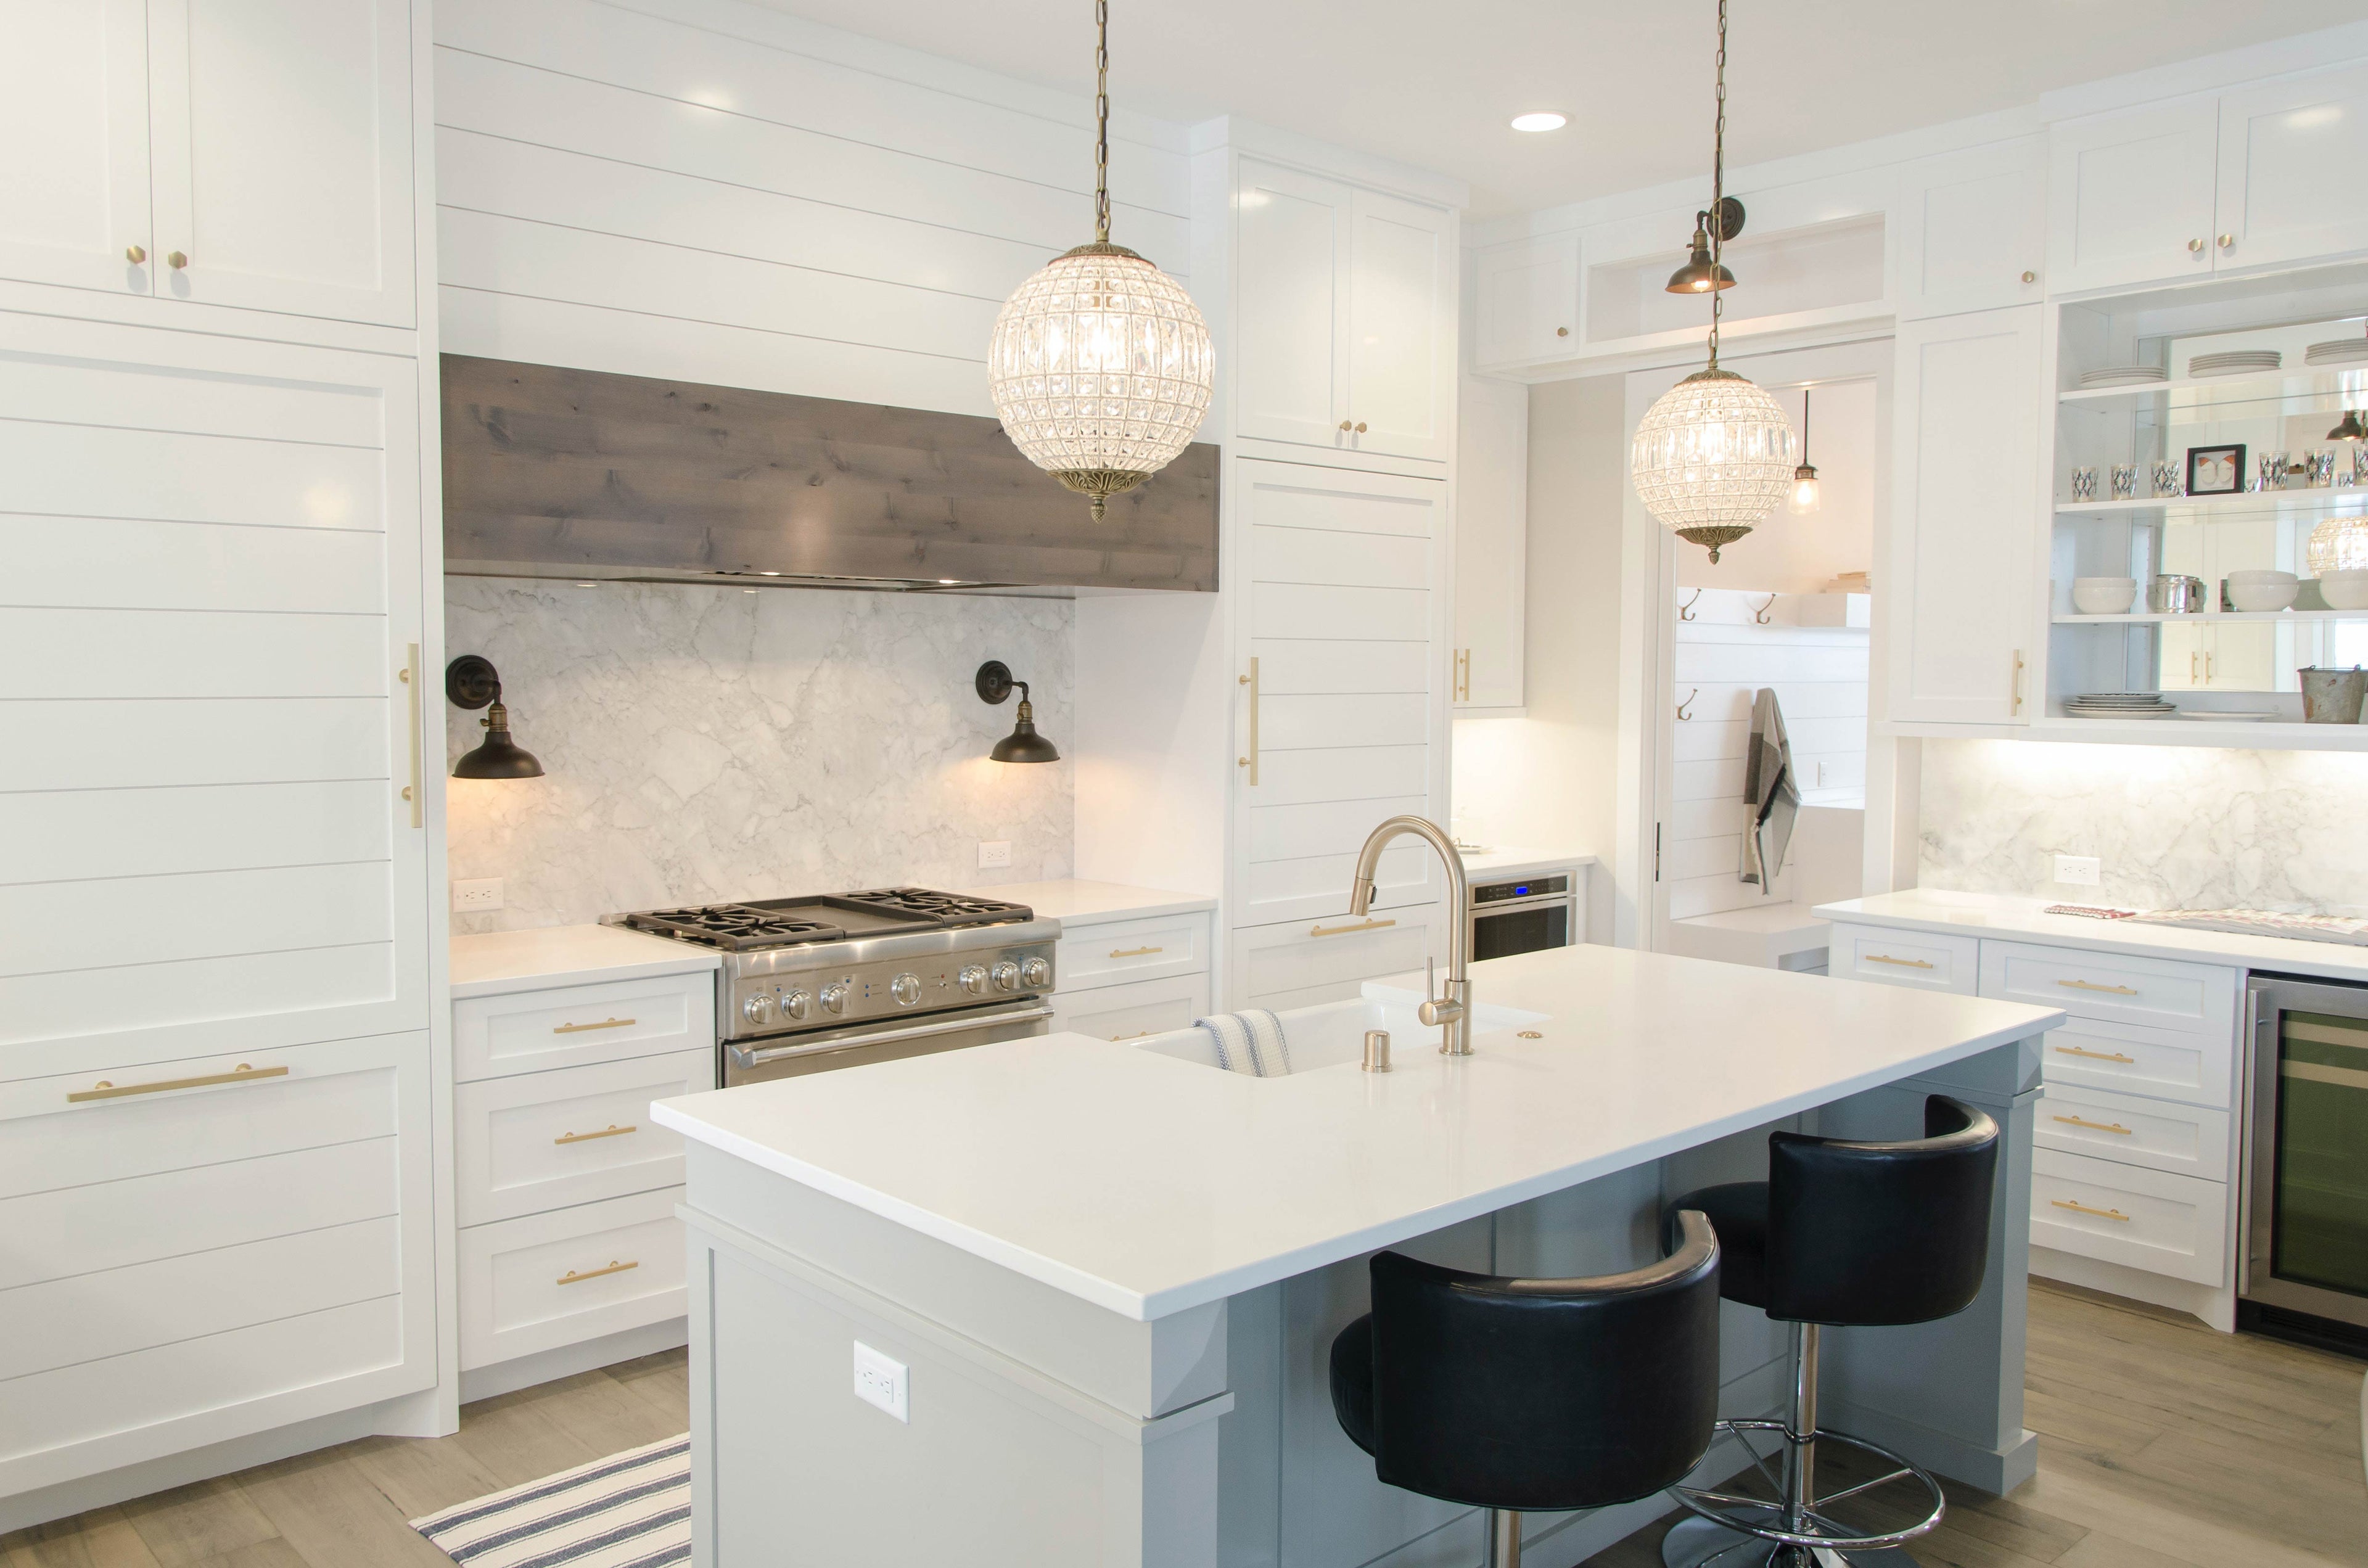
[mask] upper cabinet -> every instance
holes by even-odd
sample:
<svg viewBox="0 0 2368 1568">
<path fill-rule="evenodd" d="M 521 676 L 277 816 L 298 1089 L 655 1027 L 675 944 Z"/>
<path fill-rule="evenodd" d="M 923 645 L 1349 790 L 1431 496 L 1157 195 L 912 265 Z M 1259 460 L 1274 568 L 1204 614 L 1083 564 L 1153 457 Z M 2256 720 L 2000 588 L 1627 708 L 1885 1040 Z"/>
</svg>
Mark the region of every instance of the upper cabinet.
<svg viewBox="0 0 2368 1568">
<path fill-rule="evenodd" d="M 1454 381 L 1454 227 L 1451 212 L 1245 158 L 1240 172 L 1235 387 L 1236 435 L 1339 450 L 1445 461 L 1450 452 Z"/>
<path fill-rule="evenodd" d="M 2214 256 L 2222 267 L 2247 267 L 2300 260 L 2368 247 L 2368 221 L 2329 186 L 2329 173 L 2356 170 L 2368 161 L 2368 66 L 2354 65 L 2277 81 L 2224 95 L 2219 98 Z"/>
<path fill-rule="evenodd" d="M 1484 369 L 1569 357 L 1578 346 L 1580 245 L 1578 233 L 1568 233 L 1498 244 L 1477 252 L 1473 256 L 1474 312 L 1474 365 Z"/>
<path fill-rule="evenodd" d="M 2046 140 L 2037 135 L 1921 161 L 1910 166 L 1910 187 L 1903 193 L 1896 293 L 1901 319 L 1957 313 L 2036 301 L 2044 290 Z"/>
<path fill-rule="evenodd" d="M 415 324 L 410 6 L 399 0 L 0 0 L 0 278 L 403 327 Z"/>
<path fill-rule="evenodd" d="M 1524 704 L 1528 387 L 1521 383 L 1466 377 L 1463 382 L 1455 483 L 1454 641 L 1451 657 L 1451 699 L 1457 710 L 1512 709 Z"/>
</svg>

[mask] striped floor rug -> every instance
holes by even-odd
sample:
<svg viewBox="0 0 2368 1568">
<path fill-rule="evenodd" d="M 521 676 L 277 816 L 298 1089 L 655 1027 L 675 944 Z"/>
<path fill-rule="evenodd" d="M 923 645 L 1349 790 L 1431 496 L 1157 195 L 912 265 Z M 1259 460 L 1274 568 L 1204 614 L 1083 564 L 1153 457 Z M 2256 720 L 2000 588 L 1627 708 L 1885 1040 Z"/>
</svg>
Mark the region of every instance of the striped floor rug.
<svg viewBox="0 0 2368 1568">
<path fill-rule="evenodd" d="M 411 1521 L 412 1527 L 464 1568 L 662 1568 L 690 1562 L 689 1443 L 688 1434 L 615 1455 Z"/>
</svg>

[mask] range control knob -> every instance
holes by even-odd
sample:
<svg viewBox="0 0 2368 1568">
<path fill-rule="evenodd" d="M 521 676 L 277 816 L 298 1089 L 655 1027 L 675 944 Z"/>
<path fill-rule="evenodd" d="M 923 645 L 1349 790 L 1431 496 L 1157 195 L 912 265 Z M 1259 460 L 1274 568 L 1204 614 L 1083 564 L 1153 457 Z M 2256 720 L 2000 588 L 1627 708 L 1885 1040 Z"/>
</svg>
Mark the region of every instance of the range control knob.
<svg viewBox="0 0 2368 1568">
<path fill-rule="evenodd" d="M 771 993 L 760 992 L 749 995 L 743 1004 L 742 1011 L 745 1019 L 752 1025 L 764 1026 L 772 1023 L 780 1014 L 776 996 Z"/>
<path fill-rule="evenodd" d="M 1019 979 L 1019 969 L 1018 964 L 1010 960 L 1003 960 L 996 963 L 992 970 L 992 980 L 996 988 L 1007 992 L 1018 989 Z"/>
<path fill-rule="evenodd" d="M 1049 982 L 1051 975 L 1051 967 L 1048 961 L 1041 957 L 1030 957 L 1021 962 L 1020 974 L 1022 983 L 1030 989 L 1041 988 Z"/>
<path fill-rule="evenodd" d="M 825 1009 L 833 1014 L 840 1014 L 844 1012 L 849 989 L 848 983 L 841 981 L 835 981 L 823 985 L 820 994 L 820 1000 Z"/>
<path fill-rule="evenodd" d="M 892 996 L 899 1006 L 909 1006 L 914 1005 L 919 1000 L 921 994 L 921 983 L 916 974 L 905 972 L 897 975 L 893 979 L 890 988 Z"/>
<path fill-rule="evenodd" d="M 809 993 L 803 989 L 792 989 L 784 994 L 781 1001 L 781 1010 L 788 1018 L 793 1020 L 803 1020 L 810 1013 L 813 1000 Z"/>
<path fill-rule="evenodd" d="M 972 995 L 985 995 L 989 988 L 989 978 L 987 970 L 983 965 L 972 964 L 961 969 L 958 977 L 958 983 L 963 991 Z"/>
</svg>

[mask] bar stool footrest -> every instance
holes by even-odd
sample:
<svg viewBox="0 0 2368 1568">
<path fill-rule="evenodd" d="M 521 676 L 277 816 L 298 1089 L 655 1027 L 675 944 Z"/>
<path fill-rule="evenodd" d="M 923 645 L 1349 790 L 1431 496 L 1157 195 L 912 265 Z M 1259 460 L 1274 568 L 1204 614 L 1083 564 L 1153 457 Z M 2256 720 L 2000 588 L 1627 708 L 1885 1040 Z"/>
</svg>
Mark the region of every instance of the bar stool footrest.
<svg viewBox="0 0 2368 1568">
<path fill-rule="evenodd" d="M 1728 1531 L 1770 1543 L 1846 1553 L 1873 1552 L 1898 1547 L 1930 1531 L 1945 1515 L 1945 1497 L 1937 1478 L 1899 1454 L 1873 1443 L 1832 1431 L 1795 1434 L 1785 1422 L 1770 1420 L 1718 1421 L 1715 1437 L 1732 1437 L 1743 1444 L 1764 1476 L 1765 1463 L 1747 1433 L 1775 1432 L 1793 1453 L 1792 1462 L 1799 1462 L 1797 1450 L 1815 1445 L 1838 1445 L 1874 1456 L 1895 1467 L 1891 1473 L 1849 1487 L 1827 1497 L 1813 1497 L 1804 1528 L 1788 1528 L 1786 1502 L 1743 1499 L 1713 1490 L 1675 1486 L 1668 1494 L 1698 1517 Z M 1894 1530 L 1872 1533 L 1855 1532 L 1818 1511 L 1833 1502 L 1867 1493 L 1886 1484 L 1908 1480 L 1922 1485 L 1930 1500 L 1930 1510 L 1919 1522 Z"/>
</svg>

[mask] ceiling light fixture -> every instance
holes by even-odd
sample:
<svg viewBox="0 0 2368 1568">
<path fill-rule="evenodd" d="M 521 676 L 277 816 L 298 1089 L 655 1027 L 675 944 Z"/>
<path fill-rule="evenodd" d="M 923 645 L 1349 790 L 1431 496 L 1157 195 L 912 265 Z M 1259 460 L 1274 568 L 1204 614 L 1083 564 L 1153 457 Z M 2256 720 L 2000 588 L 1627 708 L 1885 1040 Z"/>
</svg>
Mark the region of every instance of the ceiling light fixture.
<svg viewBox="0 0 2368 1568">
<path fill-rule="evenodd" d="M 974 690 L 987 704 L 997 705 L 1008 699 L 1015 686 L 1020 694 L 1013 733 L 996 742 L 988 755 L 992 761 L 1019 764 L 1049 763 L 1059 760 L 1060 755 L 1053 744 L 1035 730 L 1028 682 L 1015 680 L 1005 663 L 991 660 L 980 665 L 974 676 Z"/>
<path fill-rule="evenodd" d="M 1632 441 L 1632 481 L 1650 515 L 1682 539 L 1706 547 L 1714 564 L 1725 546 L 1745 536 L 1784 500 L 1795 471 L 1795 439 L 1782 409 L 1769 393 L 1743 377 L 1719 368 L 1717 358 L 1723 288 L 1713 288 L 1707 368 L 1682 380 L 1647 410 Z M 1725 0 L 1719 0 L 1713 202 L 1703 216 L 1719 215 L 1698 235 L 1713 278 L 1724 272 L 1719 254 L 1727 233 L 1723 180 L 1727 14 Z"/>
<path fill-rule="evenodd" d="M 1204 320 L 1182 286 L 1136 253 L 1110 243 L 1108 182 L 1108 3 L 1097 0 L 1096 240 L 1068 251 L 1024 281 L 1004 304 L 994 324 L 988 353 L 989 390 L 1006 432 L 1029 460 L 1090 500 L 1093 518 L 1103 518 L 1107 498 L 1139 485 L 1181 453 L 1197 431 L 1213 394 L 1213 350 Z"/>
<path fill-rule="evenodd" d="M 1820 505 L 1820 486 L 1816 469 L 1808 461 L 1811 389 L 1804 387 L 1803 391 L 1804 416 L 1800 433 L 1801 461 L 1794 471 L 1792 491 L 1787 503 L 1787 511 L 1794 516 L 1807 516 L 1816 512 Z"/>
<path fill-rule="evenodd" d="M 1565 115 L 1552 111 L 1540 111 L 1517 115 L 1510 121 L 1511 128 L 1518 131 L 1537 133 L 1550 131 L 1563 128 L 1567 122 Z"/>
</svg>

